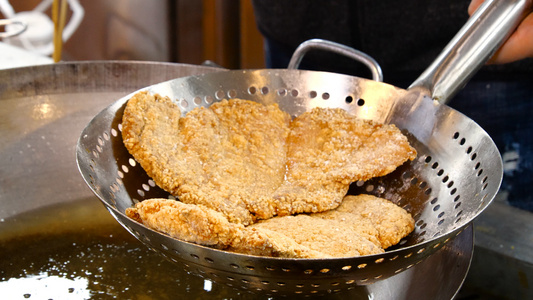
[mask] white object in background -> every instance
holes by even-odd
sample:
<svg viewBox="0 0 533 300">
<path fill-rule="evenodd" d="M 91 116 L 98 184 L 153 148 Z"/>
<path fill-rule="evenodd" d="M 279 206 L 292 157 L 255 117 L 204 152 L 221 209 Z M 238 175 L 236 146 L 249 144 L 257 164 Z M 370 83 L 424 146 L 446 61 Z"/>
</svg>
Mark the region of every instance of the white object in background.
<svg viewBox="0 0 533 300">
<path fill-rule="evenodd" d="M 53 0 L 44 0 L 35 7 L 32 11 L 28 11 L 16 13 L 10 4 L 8 0 L 0 0 L 0 10 L 6 18 L 13 20 L 19 21 L 27 25 L 26 31 L 14 37 L 6 38 L 3 41 L 9 44 L 23 48 L 35 53 L 45 55 L 50 55 L 54 52 L 53 37 L 54 25 L 50 17 L 44 13 L 52 4 Z M 77 0 L 67 0 L 72 13 L 71 17 L 68 23 L 65 27 L 62 34 L 63 42 L 68 40 L 79 26 L 84 16 L 84 10 Z M 10 30 L 8 24 L 6 31 Z"/>
<path fill-rule="evenodd" d="M 54 62 L 50 57 L 43 55 L 34 53 L 27 50 L 4 43 L 0 41 L 0 70 L 5 69 L 37 65 L 50 64 Z"/>
</svg>

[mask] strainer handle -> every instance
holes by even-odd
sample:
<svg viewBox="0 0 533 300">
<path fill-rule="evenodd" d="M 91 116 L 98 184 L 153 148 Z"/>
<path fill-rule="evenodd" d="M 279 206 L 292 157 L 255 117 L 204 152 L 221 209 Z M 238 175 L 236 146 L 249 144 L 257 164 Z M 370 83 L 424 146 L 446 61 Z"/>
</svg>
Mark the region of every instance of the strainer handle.
<svg viewBox="0 0 533 300">
<path fill-rule="evenodd" d="M 533 0 L 488 0 L 481 5 L 439 55 L 435 61 L 413 82 L 409 89 L 421 89 L 423 93 L 430 95 L 435 100 L 445 103 L 453 97 L 466 83 L 492 56 L 515 29 L 531 8 Z"/>
<path fill-rule="evenodd" d="M 353 48 L 331 41 L 320 39 L 310 39 L 300 44 L 295 51 L 292 56 L 287 69 L 297 69 L 306 53 L 310 50 L 315 49 L 333 52 L 353 59 L 362 63 L 369 68 L 372 74 L 372 79 L 381 82 L 383 81 L 383 74 L 380 66 L 377 61 L 367 54 Z"/>
</svg>

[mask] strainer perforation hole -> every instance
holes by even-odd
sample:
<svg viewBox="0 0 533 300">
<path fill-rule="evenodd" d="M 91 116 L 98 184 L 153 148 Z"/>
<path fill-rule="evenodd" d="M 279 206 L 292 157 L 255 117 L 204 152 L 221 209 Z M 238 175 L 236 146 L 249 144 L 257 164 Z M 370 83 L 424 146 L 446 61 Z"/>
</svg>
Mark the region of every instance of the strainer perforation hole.
<svg viewBox="0 0 533 300">
<path fill-rule="evenodd" d="M 251 271 L 255 270 L 255 267 L 253 266 L 246 266 L 245 268 Z"/>
<path fill-rule="evenodd" d="M 321 273 L 326 274 L 330 272 L 330 269 L 324 268 L 325 269 L 321 269 L 320 272 Z"/>
<path fill-rule="evenodd" d="M 148 185 L 152 187 L 155 187 L 156 186 L 155 182 L 151 179 L 148 180 Z"/>
<path fill-rule="evenodd" d="M 287 90 L 283 88 L 281 88 L 277 90 L 277 94 L 280 96 L 286 96 L 287 94 Z"/>
<path fill-rule="evenodd" d="M 288 268 L 282 268 L 280 269 L 284 272 L 290 272 L 290 269 Z"/>
<path fill-rule="evenodd" d="M 173 249 L 173 252 L 177 255 L 181 255 L 181 254 L 177 249 Z"/>
<path fill-rule="evenodd" d="M 372 192 L 374 189 L 374 185 L 370 184 L 371 185 L 366 186 L 365 190 L 368 192 Z"/>
<path fill-rule="evenodd" d="M 236 90 L 232 89 L 228 91 L 228 98 L 235 98 L 237 97 L 237 93 Z"/>
<path fill-rule="evenodd" d="M 304 286 L 304 284 L 296 284 L 295 286 L 298 288 L 303 288 Z"/>
<path fill-rule="evenodd" d="M 150 186 L 147 184 L 142 184 L 142 186 L 143 190 L 148 191 L 150 190 Z"/>
<path fill-rule="evenodd" d="M 268 281 L 262 281 L 260 282 L 264 285 L 268 285 L 271 283 Z"/>
<path fill-rule="evenodd" d="M 317 288 L 320 287 L 320 284 L 314 283 L 313 284 L 312 282 L 311 287 Z"/>
<path fill-rule="evenodd" d="M 463 213 L 462 209 L 461 211 L 460 211 L 456 214 L 456 218 L 460 217 Z"/>
<path fill-rule="evenodd" d="M 360 264 L 356 267 L 359 269 L 363 269 L 368 265 L 365 263 L 361 263 L 363 264 Z"/>
<path fill-rule="evenodd" d="M 245 284 L 251 283 L 250 282 L 250 281 L 246 279 L 241 279 L 241 282 Z"/>
<path fill-rule="evenodd" d="M 348 271 L 352 269 L 352 266 L 350 265 L 346 265 L 348 266 L 343 266 L 341 269 L 344 271 Z"/>
<path fill-rule="evenodd" d="M 230 276 L 227 276 L 227 278 L 229 281 L 233 281 L 236 279 Z"/>
<path fill-rule="evenodd" d="M 436 224 L 439 226 L 443 224 L 445 220 L 443 219 L 439 220 L 440 221 Z"/>
<path fill-rule="evenodd" d="M 292 97 L 297 97 L 299 95 L 299 91 L 295 89 L 292 89 L 290 93 Z"/>
<path fill-rule="evenodd" d="M 161 248 L 163 248 L 165 250 L 169 250 L 169 248 L 164 244 L 160 244 Z"/>
<path fill-rule="evenodd" d="M 420 229 L 423 229 L 427 227 L 427 223 L 424 223 L 420 225 Z"/>
<path fill-rule="evenodd" d="M 419 184 L 419 188 L 422 189 L 423 189 L 428 185 L 427 182 L 423 181 Z"/>
<path fill-rule="evenodd" d="M 420 225 L 424 224 L 424 220 L 420 220 L 416 222 L 417 227 L 418 226 L 422 226 Z"/>
<path fill-rule="evenodd" d="M 206 257 L 207 258 L 204 258 L 206 262 L 211 263 L 211 264 L 214 263 L 214 260 L 210 258 Z"/>
<path fill-rule="evenodd" d="M 426 249 L 424 248 L 422 248 L 418 250 L 417 253 L 418 254 L 419 254 L 423 253 Z"/>
<path fill-rule="evenodd" d="M 102 147 L 100 145 L 96 145 L 96 148 L 98 152 L 102 153 L 103 151 Z"/>
<path fill-rule="evenodd" d="M 430 195 L 432 191 L 431 187 L 430 189 L 429 187 L 427 190 L 426 189 L 424 193 L 427 195 Z"/>
<path fill-rule="evenodd" d="M 427 232 L 426 231 L 422 231 L 419 235 L 419 237 L 423 237 Z"/>
<path fill-rule="evenodd" d="M 453 188 L 450 192 L 450 195 L 454 195 L 457 191 L 457 188 Z"/>
<path fill-rule="evenodd" d="M 122 165 L 121 167 L 123 172 L 126 173 L 130 172 L 129 171 L 129 169 L 126 165 Z"/>
<path fill-rule="evenodd" d="M 368 281 L 370 279 L 367 278 L 363 278 L 365 279 L 362 279 L 358 282 L 363 283 L 364 283 Z"/>
<path fill-rule="evenodd" d="M 265 86 L 261 88 L 261 94 L 265 95 L 269 93 L 269 88 L 266 86 Z"/>
<path fill-rule="evenodd" d="M 138 189 L 137 192 L 138 195 L 142 197 L 145 197 L 145 192 L 142 190 Z"/>
<path fill-rule="evenodd" d="M 433 211 L 438 211 L 440 209 L 440 205 L 436 205 L 433 209 Z"/>
<path fill-rule="evenodd" d="M 453 136 L 453 139 L 458 139 L 460 135 L 459 132 L 455 132 Z"/>
<path fill-rule="evenodd" d="M 404 180 L 405 179 L 408 179 L 412 177 L 413 175 L 413 173 L 409 171 L 405 171 L 407 172 L 404 172 L 402 176 Z"/>
<path fill-rule="evenodd" d="M 418 181 L 419 180 L 415 177 L 416 178 L 412 178 L 411 183 L 411 185 L 416 185 Z"/>
<path fill-rule="evenodd" d="M 210 104 L 214 102 L 214 98 L 211 96 L 205 96 L 204 100 L 206 104 Z"/>
<path fill-rule="evenodd" d="M 122 125 L 120 122 L 117 127 L 119 131 L 122 131 Z"/>
<path fill-rule="evenodd" d="M 393 273 L 397 274 L 403 271 L 403 268 L 399 268 L 401 269 L 398 269 Z"/>
<path fill-rule="evenodd" d="M 471 160 L 474 161 L 477 157 L 477 153 L 473 153 L 471 156 Z"/>
<path fill-rule="evenodd" d="M 185 108 L 185 109 L 189 107 L 189 104 L 187 100 L 186 99 L 182 99 L 180 102 L 181 107 Z"/>
<path fill-rule="evenodd" d="M 488 183 L 487 183 L 482 186 L 482 190 L 486 190 L 488 186 Z"/>
<path fill-rule="evenodd" d="M 133 158 L 130 158 L 128 161 L 131 167 L 135 167 L 137 163 L 136 162 Z"/>
<path fill-rule="evenodd" d="M 449 180 L 449 176 L 445 175 L 447 176 L 443 177 L 442 182 L 445 183 Z"/>
<path fill-rule="evenodd" d="M 104 141 L 102 137 L 99 136 L 97 140 L 99 145 L 102 146 L 104 145 Z"/>
<path fill-rule="evenodd" d="M 113 128 L 111 130 L 111 134 L 112 136 L 117 137 L 118 136 L 118 132 Z"/>
<path fill-rule="evenodd" d="M 466 139 L 464 138 L 462 138 L 459 143 L 460 145 L 464 145 L 466 143 Z"/>
<path fill-rule="evenodd" d="M 447 184 L 448 188 L 450 188 L 454 185 L 454 181 L 451 181 Z"/>
<path fill-rule="evenodd" d="M 345 98 L 345 102 L 349 104 L 351 104 L 353 102 L 353 98 L 352 96 L 348 96 Z"/>
<path fill-rule="evenodd" d="M 313 270 L 309 269 L 305 270 L 304 269 L 304 274 L 309 275 L 313 273 Z"/>
<path fill-rule="evenodd" d="M 488 178 L 489 177 L 485 176 L 482 181 L 482 183 L 486 183 L 488 179 Z"/>
<path fill-rule="evenodd" d="M 365 104 L 365 100 L 360 98 L 360 99 L 357 100 L 357 105 L 359 106 L 363 106 Z"/>
<path fill-rule="evenodd" d="M 230 263 L 230 267 L 234 268 L 232 269 L 237 269 L 240 267 L 237 265 L 232 263 L 231 265 Z"/>
<path fill-rule="evenodd" d="M 432 168 L 435 169 L 437 169 L 439 165 L 436 161 L 435 163 L 432 164 Z"/>
<path fill-rule="evenodd" d="M 384 260 L 384 258 L 380 258 L 374 261 L 376 262 L 374 263 L 378 264 L 383 262 Z"/>
<path fill-rule="evenodd" d="M 438 200 L 438 198 L 433 198 L 430 202 L 432 205 L 436 203 Z"/>
<path fill-rule="evenodd" d="M 427 163 L 431 162 L 432 158 L 431 156 L 427 156 L 425 159 L 426 164 Z"/>
<path fill-rule="evenodd" d="M 440 169 L 437 173 L 438 176 L 442 176 L 444 174 L 444 170 L 442 169 Z"/>
<path fill-rule="evenodd" d="M 400 255 L 396 255 L 388 260 L 392 261 L 396 260 L 399 256 Z"/>
<path fill-rule="evenodd" d="M 197 260 L 199 259 L 199 256 L 195 254 L 190 254 L 191 257 Z"/>
<path fill-rule="evenodd" d="M 197 96 L 193 98 L 193 104 L 197 106 L 201 105 L 202 99 L 199 97 Z"/>
<path fill-rule="evenodd" d="M 384 276 L 382 275 L 378 275 L 373 278 L 375 279 L 379 279 Z"/>
<path fill-rule="evenodd" d="M 266 266 L 268 267 L 265 267 L 266 270 L 271 271 L 275 271 L 275 268 L 270 266 Z"/>
<path fill-rule="evenodd" d="M 475 168 L 475 170 L 479 169 L 481 165 L 481 163 L 479 162 L 477 162 L 474 168 Z"/>
<path fill-rule="evenodd" d="M 482 175 L 483 171 L 483 169 L 480 169 L 477 174 L 478 177 Z"/>
<path fill-rule="evenodd" d="M 223 90 L 219 90 L 215 92 L 215 98 L 218 100 L 222 100 L 225 96 L 225 94 Z"/>
<path fill-rule="evenodd" d="M 330 286 L 337 286 L 341 284 L 338 282 L 334 282 L 330 284 L 332 285 Z"/>
<path fill-rule="evenodd" d="M 356 282 L 354 281 L 356 280 L 351 279 L 353 280 L 349 280 L 345 282 L 347 283 L 345 284 L 350 285 Z"/>
<path fill-rule="evenodd" d="M 440 214 L 439 212 L 438 218 L 442 218 L 445 214 L 445 212 L 441 212 Z"/>
<path fill-rule="evenodd" d="M 454 198 L 454 202 L 455 202 L 459 201 L 460 197 L 460 195 L 458 195 Z"/>
<path fill-rule="evenodd" d="M 119 178 L 123 179 L 124 177 L 124 173 L 122 171 L 118 170 L 117 173 L 117 174 L 119 177 Z"/>
<path fill-rule="evenodd" d="M 280 286 L 286 286 L 286 283 L 284 282 L 277 282 L 277 285 Z"/>
<path fill-rule="evenodd" d="M 326 92 L 327 93 L 323 93 L 322 95 L 322 99 L 324 100 L 328 100 L 330 98 L 330 94 Z"/>
<path fill-rule="evenodd" d="M 250 95 L 254 95 L 257 91 L 256 87 L 255 86 L 251 86 L 248 88 L 248 92 Z"/>
<path fill-rule="evenodd" d="M 312 91 L 309 93 L 309 97 L 312 98 L 312 99 L 317 97 L 317 92 L 316 91 Z"/>
<path fill-rule="evenodd" d="M 466 151 L 467 154 L 470 154 L 472 152 L 473 148 L 470 146 L 469 146 Z"/>
</svg>

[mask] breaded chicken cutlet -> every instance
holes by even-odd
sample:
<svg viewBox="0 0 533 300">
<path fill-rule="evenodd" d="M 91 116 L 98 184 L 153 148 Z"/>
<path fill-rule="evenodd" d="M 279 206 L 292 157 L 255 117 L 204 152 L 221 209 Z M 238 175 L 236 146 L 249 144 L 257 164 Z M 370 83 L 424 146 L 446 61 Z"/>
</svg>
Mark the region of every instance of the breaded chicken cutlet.
<svg viewBox="0 0 533 300">
<path fill-rule="evenodd" d="M 208 108 L 196 108 L 182 118 L 180 108 L 167 97 L 141 92 L 132 97 L 128 102 L 123 116 L 122 133 L 125 146 L 156 184 L 176 197 L 185 204 L 197 204 L 221 213 L 232 223 L 250 225 L 258 220 L 299 213 L 315 213 L 334 209 L 340 204 L 351 182 L 388 174 L 401 164 L 416 157 L 416 152 L 409 144 L 406 137 L 393 125 L 385 125 L 358 119 L 341 109 L 316 108 L 291 120 L 288 114 L 280 110 L 275 104 L 265 105 L 250 101 L 237 99 L 225 100 L 213 104 Z"/>
<path fill-rule="evenodd" d="M 174 200 L 160 199 L 146 200 L 127 210 L 128 216 L 140 221 L 147 226 L 166 233 L 175 238 L 245 254 L 292 258 L 311 258 L 348 257 L 381 253 L 393 243 L 397 243 L 414 229 L 414 221 L 410 214 L 390 201 L 370 195 L 360 195 L 356 196 L 346 196 L 339 208 L 323 213 L 305 214 L 277 217 L 255 223 L 246 227 L 242 225 L 229 222 L 222 213 L 197 205 L 185 204 Z M 381 215 L 377 219 L 373 218 L 376 214 Z"/>
</svg>

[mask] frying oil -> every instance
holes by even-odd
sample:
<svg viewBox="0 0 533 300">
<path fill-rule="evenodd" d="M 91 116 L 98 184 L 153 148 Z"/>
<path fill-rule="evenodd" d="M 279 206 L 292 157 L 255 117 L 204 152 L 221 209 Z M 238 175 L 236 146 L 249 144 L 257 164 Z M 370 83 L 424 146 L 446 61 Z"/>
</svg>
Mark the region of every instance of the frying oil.
<svg viewBox="0 0 533 300">
<path fill-rule="evenodd" d="M 253 299 L 257 297 L 186 273 L 178 265 L 169 262 L 144 246 L 117 223 L 98 200 L 93 198 L 31 211 L 6 219 L 0 220 L 0 294 L 5 299 L 100 299 L 105 298 L 146 300 L 151 299 Z"/>
</svg>

